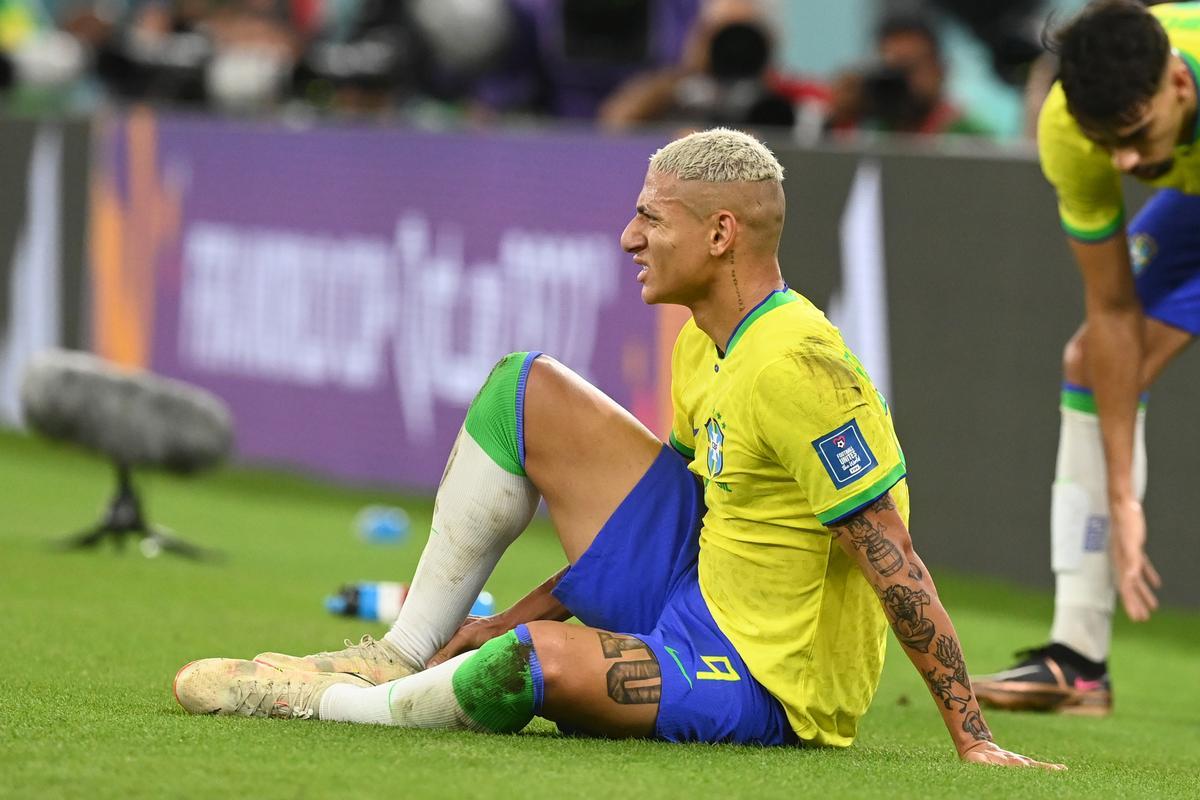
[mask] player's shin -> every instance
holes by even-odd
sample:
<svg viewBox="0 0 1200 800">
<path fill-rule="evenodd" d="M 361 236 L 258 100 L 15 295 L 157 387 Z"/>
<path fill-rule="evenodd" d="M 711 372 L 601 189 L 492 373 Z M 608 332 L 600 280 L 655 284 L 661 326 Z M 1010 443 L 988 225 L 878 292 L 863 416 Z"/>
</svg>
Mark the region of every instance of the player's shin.
<svg viewBox="0 0 1200 800">
<path fill-rule="evenodd" d="M 1096 662 L 1105 662 L 1110 649 L 1112 617 L 1115 606 L 1115 584 L 1109 550 L 1110 524 L 1105 474 L 1106 467 L 1099 423 L 1090 391 L 1071 386 L 1063 390 L 1061 427 L 1051 514 L 1052 566 L 1056 576 L 1055 611 L 1051 640 L 1068 646 L 1086 658 Z M 1135 432 L 1133 484 L 1139 500 L 1144 494 L 1146 483 L 1145 410 L 1139 408 Z"/>
<path fill-rule="evenodd" d="M 540 709 L 543 688 L 541 668 L 526 626 L 519 626 L 516 630 L 491 640 L 478 650 L 460 655 L 426 671 L 371 688 L 338 685 L 331 686 L 321 698 L 318 717 L 325 720 L 391 725 L 405 727 L 509 733 L 521 730 Z"/>
<path fill-rule="evenodd" d="M 499 361 L 472 403 L 450 455 L 436 497 L 430 535 L 399 617 L 385 637 L 417 670 L 455 633 L 504 551 L 529 524 L 541 496 L 524 472 L 523 417 L 525 385 L 530 367 L 539 353 L 512 353 Z"/>
</svg>

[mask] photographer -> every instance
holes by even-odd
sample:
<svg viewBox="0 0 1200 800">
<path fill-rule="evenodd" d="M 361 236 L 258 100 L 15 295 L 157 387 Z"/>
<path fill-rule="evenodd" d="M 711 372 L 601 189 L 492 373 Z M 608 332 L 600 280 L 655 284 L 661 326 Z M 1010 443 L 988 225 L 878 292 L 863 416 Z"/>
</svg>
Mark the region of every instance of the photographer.
<svg viewBox="0 0 1200 800">
<path fill-rule="evenodd" d="M 691 28 L 702 0 L 509 0 L 513 33 L 501 64 L 477 84 L 475 114 L 484 119 L 499 113 L 548 116 L 560 119 L 594 120 L 602 101 L 630 77 L 644 71 L 661 69 L 679 62 L 687 33 Z"/>
<path fill-rule="evenodd" d="M 868 69 L 843 73 L 834 81 L 832 106 L 827 128 L 834 132 L 862 129 L 915 134 L 963 134 L 988 135 L 988 131 L 968 117 L 944 96 L 946 72 L 937 35 L 929 23 L 918 17 L 897 16 L 886 19 L 879 28 L 876 35 L 878 62 Z"/>
<path fill-rule="evenodd" d="M 599 122 L 613 130 L 651 122 L 670 122 L 689 125 L 772 126 L 792 128 L 800 138 L 815 138 L 821 131 L 829 95 L 823 86 L 804 80 L 784 78 L 772 69 L 774 38 L 771 22 L 759 3 L 742 0 L 709 0 L 688 35 L 687 47 L 678 65 L 634 76 L 611 95 L 600 108 Z"/>
</svg>

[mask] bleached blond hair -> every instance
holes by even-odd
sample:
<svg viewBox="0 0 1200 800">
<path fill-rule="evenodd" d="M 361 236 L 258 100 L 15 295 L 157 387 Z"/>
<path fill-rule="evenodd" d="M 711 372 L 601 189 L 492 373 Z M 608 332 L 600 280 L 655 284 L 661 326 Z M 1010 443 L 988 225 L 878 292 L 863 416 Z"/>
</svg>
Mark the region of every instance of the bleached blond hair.
<svg viewBox="0 0 1200 800">
<path fill-rule="evenodd" d="M 784 181 L 784 171 L 781 164 L 764 144 L 748 134 L 727 128 L 716 128 L 694 133 L 670 143 L 655 152 L 650 159 L 650 169 L 686 181 L 700 181 L 713 183 L 736 182 Z"/>
</svg>

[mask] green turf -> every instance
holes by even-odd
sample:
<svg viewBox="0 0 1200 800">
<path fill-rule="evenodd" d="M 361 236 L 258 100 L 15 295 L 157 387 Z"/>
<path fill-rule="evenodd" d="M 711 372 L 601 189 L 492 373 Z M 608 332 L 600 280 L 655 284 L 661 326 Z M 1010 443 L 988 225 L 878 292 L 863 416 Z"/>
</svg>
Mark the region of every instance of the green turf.
<svg viewBox="0 0 1200 800">
<path fill-rule="evenodd" d="M 902 653 L 893 645 L 879 693 L 856 744 L 848 750 L 828 751 L 569 740 L 541 720 L 514 737 L 418 732 L 339 724 L 186 717 L 171 698 L 170 679 L 181 664 L 204 655 L 250 656 L 263 649 L 308 652 L 363 633 L 365 626 L 325 614 L 321 597 L 345 580 L 406 578 L 416 564 L 421 536 L 392 549 L 360 543 L 350 531 L 354 512 L 369 502 L 401 503 L 410 510 L 418 533 L 427 523 L 430 503 L 383 492 L 336 488 L 292 476 L 231 470 L 191 482 L 152 476 L 143 482 L 149 513 L 189 538 L 224 549 L 230 558 L 219 567 L 110 551 L 59 553 L 45 547 L 52 536 L 82 526 L 105 504 L 111 478 L 103 464 L 74 452 L 3 433 L 0 446 L 0 797 L 368 797 L 725 798 L 944 797 L 948 798 L 1195 797 L 1200 794 L 1200 617 L 1166 611 L 1144 626 L 1119 625 L 1114 676 L 1119 690 L 1117 713 L 1104 720 L 988 713 L 988 720 L 1000 743 L 1035 756 L 1065 761 L 1072 769 L 1064 774 L 973 767 L 957 763 L 935 709 Z M 1049 597 L 1000 584 L 940 574 L 940 591 L 958 626 L 970 664 L 979 670 L 1004 666 L 1012 646 L 1041 640 L 1051 611 Z M 487 587 L 505 604 L 562 564 L 553 534 L 541 523 L 514 546 Z"/>
</svg>

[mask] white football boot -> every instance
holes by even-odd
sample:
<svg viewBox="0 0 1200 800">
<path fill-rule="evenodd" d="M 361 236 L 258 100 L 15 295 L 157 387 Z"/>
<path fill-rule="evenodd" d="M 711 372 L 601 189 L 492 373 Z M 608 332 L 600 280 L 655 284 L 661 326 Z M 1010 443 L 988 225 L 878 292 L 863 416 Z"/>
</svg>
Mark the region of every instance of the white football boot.
<svg viewBox="0 0 1200 800">
<path fill-rule="evenodd" d="M 180 669 L 175 678 L 173 687 L 176 700 L 189 713 L 301 719 L 316 718 L 321 696 L 330 685 L 342 683 L 366 688 L 373 684 L 350 674 L 286 671 L 260 662 L 235 659 L 210 658 L 191 662 Z"/>
<path fill-rule="evenodd" d="M 305 656 L 295 656 L 272 652 L 261 653 L 255 657 L 255 661 L 286 670 L 299 670 L 312 672 L 349 674 L 376 685 L 404 677 L 419 671 L 405 659 L 395 647 L 385 640 L 375 640 L 369 635 L 363 635 L 358 645 L 346 639 L 342 650 L 317 653 Z"/>
</svg>

